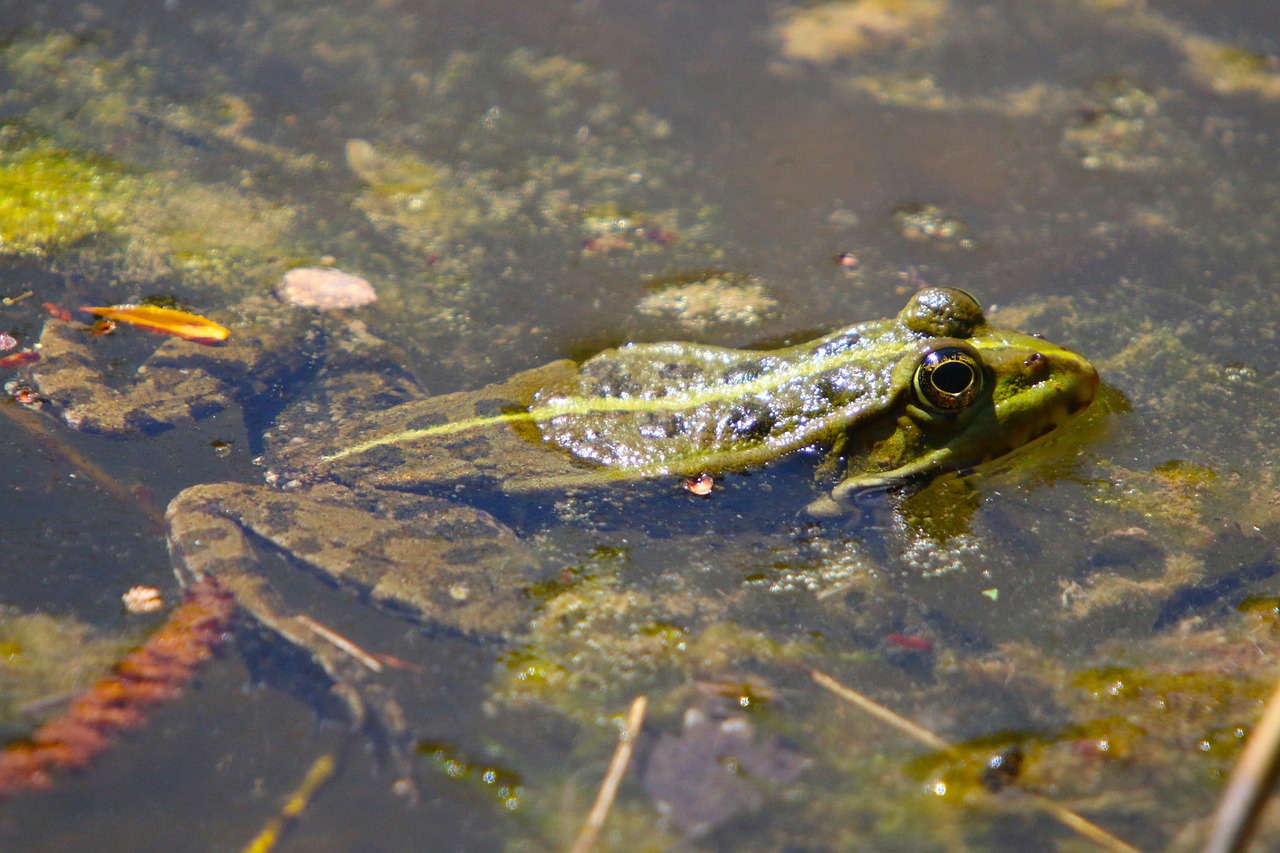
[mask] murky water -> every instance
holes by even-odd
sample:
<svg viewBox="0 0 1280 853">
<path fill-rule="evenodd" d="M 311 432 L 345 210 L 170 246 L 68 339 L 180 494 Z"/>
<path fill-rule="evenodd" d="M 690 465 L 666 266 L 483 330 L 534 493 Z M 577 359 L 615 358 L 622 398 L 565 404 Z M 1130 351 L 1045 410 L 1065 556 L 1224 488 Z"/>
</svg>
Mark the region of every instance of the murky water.
<svg viewBox="0 0 1280 853">
<path fill-rule="evenodd" d="M 834 850 L 1087 849 L 1018 792 L 1046 793 L 1144 850 L 1195 850 L 1223 779 L 1274 678 L 1280 492 L 1275 464 L 1280 258 L 1275 140 L 1280 129 L 1280 40 L 1270 3 L 946 2 L 620 4 L 616 2 L 298 4 L 157 2 L 109 4 L 0 2 L 0 290 L 0 330 L 32 344 L 51 304 L 71 308 L 169 294 L 206 313 L 271 289 L 287 267 L 331 263 L 372 280 L 381 299 L 358 315 L 435 391 L 472 387 L 557 357 L 580 357 L 625 340 L 691 339 L 737 346 L 781 343 L 897 311 L 921 281 L 969 289 L 1005 324 L 1076 348 L 1098 364 L 1107 390 L 1087 425 L 967 484 L 937 484 L 906 502 L 871 498 L 857 519 L 809 522 L 811 459 L 727 479 L 709 502 L 662 485 L 636 500 L 576 499 L 548 507 L 492 501 L 558 573 L 529 632 L 511 643 L 477 642 L 380 614 L 269 557 L 273 580 L 293 605 L 369 648 L 407 662 L 385 673 L 424 748 L 415 756 L 422 800 L 408 807 L 364 735 L 351 735 L 297 662 L 229 648 L 187 692 L 84 773 L 0 805 L 3 850 L 225 850 L 246 846 L 319 754 L 342 753 L 341 768 L 281 850 L 567 849 L 586 815 L 632 697 L 649 696 L 650 718 L 598 849 Z M 40 437 L 14 406 L 0 420 L 6 472 L 0 519 L 0 732 L 21 737 L 37 722 L 22 708 L 54 691 L 63 654 L 11 635 L 18 614 L 48 614 L 123 648 L 161 618 L 125 616 L 118 596 L 136 583 L 179 597 L 153 510 L 193 483 L 260 480 L 261 431 L 280 409 L 271 394 L 249 407 L 133 442 L 81 435 L 50 419 Z M 964 747 L 940 755 L 841 704 L 806 677 L 807 666 L 822 669 Z M 156 340 L 127 330 L 95 343 L 109 384 L 125 385 Z M 1024 755 L 1020 777 L 999 792 L 982 765 L 1016 742 Z M 717 753 L 716 728 L 689 722 L 690 709 L 732 723 L 739 739 Z M 113 496 L 63 448 L 71 448 L 124 490 Z"/>
</svg>

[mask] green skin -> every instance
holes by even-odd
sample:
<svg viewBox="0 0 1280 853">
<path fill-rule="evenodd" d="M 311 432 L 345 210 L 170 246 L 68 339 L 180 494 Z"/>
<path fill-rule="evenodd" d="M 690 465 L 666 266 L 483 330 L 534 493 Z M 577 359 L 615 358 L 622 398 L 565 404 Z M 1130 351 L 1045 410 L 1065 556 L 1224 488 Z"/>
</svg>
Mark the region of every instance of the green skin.
<svg viewBox="0 0 1280 853">
<path fill-rule="evenodd" d="M 355 719 L 368 722 L 395 756 L 407 756 L 410 739 L 397 703 L 365 665 L 289 611 L 260 572 L 254 543 L 266 543 L 298 562 L 413 620 L 440 622 L 474 635 L 507 636 L 526 625 L 535 604 L 524 592 L 543 572 L 534 553 L 491 515 L 441 494 L 562 492 L 645 478 L 717 474 L 757 467 L 806 447 L 832 448 L 818 474 L 836 484 L 808 507 L 813 514 L 836 514 L 855 491 L 970 469 L 1041 437 L 1088 406 L 1099 387 L 1097 373 L 1083 357 L 1037 338 L 990 327 L 975 300 L 963 291 L 934 288 L 918 292 L 896 318 L 859 324 L 806 344 L 773 351 L 744 351 L 682 343 L 631 345 L 605 352 L 581 364 L 559 361 L 473 391 L 429 396 L 402 370 L 399 355 L 352 319 L 325 344 L 317 394 L 288 406 L 265 436 L 268 486 L 227 483 L 192 486 L 174 498 L 167 512 L 172 561 L 184 584 L 212 576 L 233 593 L 255 624 L 304 651 L 328 674 Z M 118 391 L 105 386 L 82 328 L 51 319 L 42 336 L 42 361 L 30 369 L 29 381 L 44 399 L 41 405 L 78 429 L 113 434 L 151 431 L 246 400 L 276 385 L 321 350 L 313 325 L 303 313 L 262 297 L 242 304 L 224 321 L 235 330 L 228 346 L 214 350 L 174 339 L 159 347 L 133 385 Z M 962 362 L 934 380 L 921 377 L 921 362 L 938 350 Z"/>
</svg>

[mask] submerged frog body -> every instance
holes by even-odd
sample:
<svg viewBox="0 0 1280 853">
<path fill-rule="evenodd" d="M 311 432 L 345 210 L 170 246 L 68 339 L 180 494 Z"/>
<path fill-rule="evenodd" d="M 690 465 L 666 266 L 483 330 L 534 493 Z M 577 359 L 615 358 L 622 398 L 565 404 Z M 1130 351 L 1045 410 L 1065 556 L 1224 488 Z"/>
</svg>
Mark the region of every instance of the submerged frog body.
<svg viewBox="0 0 1280 853">
<path fill-rule="evenodd" d="M 356 718 L 370 720 L 402 757 L 408 741 L 398 706 L 368 669 L 304 619 L 293 617 L 259 570 L 256 546 L 264 543 L 387 608 L 477 635 L 504 636 L 522 628 L 535 606 L 525 592 L 541 573 L 536 555 L 494 517 L 453 498 L 476 494 L 558 493 L 645 478 L 721 473 L 759 466 L 802 449 L 827 447 L 819 478 L 835 484 L 809 506 L 817 514 L 834 513 L 858 490 L 969 469 L 1048 433 L 1086 407 L 1098 389 L 1097 373 L 1084 358 L 1040 339 L 990 327 L 975 300 L 963 291 L 933 288 L 916 293 L 897 317 L 853 326 L 812 342 L 774 351 L 747 351 L 680 343 L 629 345 L 581 363 L 557 362 L 473 391 L 427 396 L 397 364 L 396 354 L 353 320 L 327 344 L 318 395 L 286 408 L 265 437 L 269 487 L 232 483 L 195 486 L 178 495 L 168 509 L 170 550 L 183 582 L 214 576 L 229 589 L 256 624 L 309 654 L 323 668 Z M 176 340 L 161 346 L 134 387 L 116 392 L 102 386 L 81 331 L 51 320 L 42 339 L 44 358 L 30 376 L 49 407 L 78 428 L 108 432 L 157 428 L 173 417 L 201 414 L 262 391 L 306 360 L 308 327 L 285 308 L 260 299 L 243 305 L 231 346 L 210 352 Z"/>
<path fill-rule="evenodd" d="M 685 343 L 638 344 L 607 351 L 578 366 L 564 361 L 486 389 L 408 403 L 370 419 L 339 422 L 320 452 L 299 447 L 282 458 L 299 475 L 379 484 L 407 490 L 437 488 L 472 479 L 506 494 L 556 490 L 621 480 L 723 473 L 757 466 L 813 446 L 830 449 L 823 471 L 839 477 L 830 494 L 809 505 L 812 513 L 830 514 L 858 490 L 973 468 L 1044 435 L 1088 406 L 1099 387 L 1097 373 L 1084 357 L 1035 337 L 990 327 L 973 297 L 956 289 L 930 288 L 918 292 L 896 318 L 859 324 L 808 343 L 773 351 L 747 351 Z M 530 454 L 531 445 L 553 452 Z"/>
</svg>

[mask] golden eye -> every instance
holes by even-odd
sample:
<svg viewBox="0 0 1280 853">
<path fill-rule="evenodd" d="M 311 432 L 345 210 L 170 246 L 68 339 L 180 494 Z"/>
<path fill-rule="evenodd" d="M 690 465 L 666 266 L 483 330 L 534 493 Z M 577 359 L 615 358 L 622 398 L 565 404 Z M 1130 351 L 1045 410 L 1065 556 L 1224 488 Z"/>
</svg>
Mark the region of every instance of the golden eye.
<svg viewBox="0 0 1280 853">
<path fill-rule="evenodd" d="M 957 412 L 971 404 L 981 392 L 983 383 L 982 369 L 974 354 L 958 347 L 948 346 L 931 351 L 924 357 L 915 373 L 913 383 L 917 400 L 926 407 L 939 412 Z"/>
</svg>

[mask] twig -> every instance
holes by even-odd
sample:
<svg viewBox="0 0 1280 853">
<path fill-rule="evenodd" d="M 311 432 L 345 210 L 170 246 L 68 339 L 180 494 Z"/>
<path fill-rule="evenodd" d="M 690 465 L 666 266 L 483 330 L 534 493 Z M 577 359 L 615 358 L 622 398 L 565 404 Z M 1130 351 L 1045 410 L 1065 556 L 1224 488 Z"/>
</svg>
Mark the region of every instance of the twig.
<svg viewBox="0 0 1280 853">
<path fill-rule="evenodd" d="M 349 639 L 318 622 L 305 614 L 296 614 L 294 619 L 325 640 L 350 656 L 373 672 L 381 672 L 383 668 L 382 662 Z"/>
<path fill-rule="evenodd" d="M 848 703 L 854 705 L 874 717 L 933 749 L 940 750 L 947 750 L 952 748 L 951 744 L 931 731 L 924 728 L 860 693 L 844 685 L 822 672 L 815 669 L 810 671 L 811 678 L 821 686 Z"/>
<path fill-rule="evenodd" d="M 332 777 L 336 771 L 337 763 L 335 756 L 330 753 L 324 753 L 315 760 L 298 786 L 288 797 L 278 814 L 269 819 L 257 836 L 244 848 L 243 853 L 268 853 L 273 850 L 288 829 L 300 816 L 310 804 L 318 792 Z"/>
<path fill-rule="evenodd" d="M 616 795 L 618 787 L 631 759 L 635 744 L 641 729 L 647 706 L 647 698 L 641 694 L 633 701 L 628 716 L 625 729 L 622 733 L 595 801 L 574 844 L 570 849 L 570 853 L 586 853 L 594 844 L 597 836 L 604 823 Z"/>
<path fill-rule="evenodd" d="M 1141 851 L 1113 835 L 1101 827 L 1062 805 L 1036 792 L 1022 792 L 1030 805 L 1046 813 L 1065 826 L 1084 838 L 1113 853 L 1141 853 Z"/>
<path fill-rule="evenodd" d="M 839 698 L 933 749 L 950 751 L 954 749 L 953 745 L 933 732 L 922 727 L 816 669 L 808 669 L 809 676 L 818 684 Z M 1137 849 L 1076 813 L 1034 792 L 1023 792 L 1029 801 L 1063 825 L 1080 835 L 1112 853 L 1142 853 Z"/>
<path fill-rule="evenodd" d="M 1239 853 L 1248 842 L 1265 798 L 1275 780 L 1280 764 L 1280 682 L 1264 707 L 1263 714 L 1250 737 L 1215 812 L 1213 824 L 1204 853 Z"/>
<path fill-rule="evenodd" d="M 118 501 L 136 506 L 151 520 L 162 527 L 165 523 L 163 510 L 154 503 L 130 489 L 67 443 L 51 430 L 41 416 L 21 410 L 15 406 L 0 404 L 0 414 L 7 416 L 12 423 L 29 433 L 42 448 L 58 456 L 82 473 L 107 494 Z"/>
</svg>

